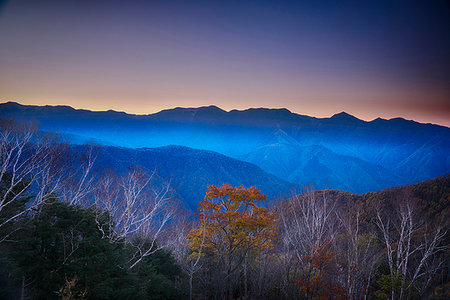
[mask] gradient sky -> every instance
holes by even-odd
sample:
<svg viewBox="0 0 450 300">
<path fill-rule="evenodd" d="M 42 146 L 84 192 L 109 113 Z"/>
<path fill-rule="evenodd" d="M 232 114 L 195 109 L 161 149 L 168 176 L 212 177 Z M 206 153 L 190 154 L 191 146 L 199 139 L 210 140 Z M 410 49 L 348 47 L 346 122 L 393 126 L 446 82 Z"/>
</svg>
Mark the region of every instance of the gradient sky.
<svg viewBox="0 0 450 300">
<path fill-rule="evenodd" d="M 161 1 L 29 0 L 0 1 L 0 102 L 15 101 L 25 104 L 62 104 L 94 110 L 115 110 L 144 114 L 178 106 L 191 107 L 213 104 L 227 110 L 254 107 L 287 108 L 296 113 L 322 117 L 345 111 L 363 119 L 400 117 L 450 126 L 450 5 L 448 1 L 241 1 Z"/>
</svg>

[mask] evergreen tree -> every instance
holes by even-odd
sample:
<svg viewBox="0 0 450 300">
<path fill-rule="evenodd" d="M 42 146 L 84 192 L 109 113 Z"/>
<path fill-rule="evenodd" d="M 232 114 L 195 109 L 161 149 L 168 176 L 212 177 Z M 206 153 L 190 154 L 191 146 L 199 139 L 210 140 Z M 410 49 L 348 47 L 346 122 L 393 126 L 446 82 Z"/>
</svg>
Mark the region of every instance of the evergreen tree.
<svg viewBox="0 0 450 300">
<path fill-rule="evenodd" d="M 137 284 L 137 278 L 122 267 L 126 262 L 126 258 L 123 254 L 123 243 L 110 243 L 107 239 L 103 239 L 101 233 L 98 229 L 93 209 L 88 209 L 70 205 L 54 200 L 53 202 L 43 205 L 40 211 L 36 213 L 29 224 L 16 235 L 16 242 L 10 253 L 10 257 L 18 266 L 17 276 L 29 284 L 28 291 L 36 299 L 56 299 L 64 290 L 69 282 L 76 282 L 71 288 L 72 294 L 80 296 L 84 295 L 89 299 L 130 299 L 141 298 L 139 292 L 134 288 Z"/>
</svg>

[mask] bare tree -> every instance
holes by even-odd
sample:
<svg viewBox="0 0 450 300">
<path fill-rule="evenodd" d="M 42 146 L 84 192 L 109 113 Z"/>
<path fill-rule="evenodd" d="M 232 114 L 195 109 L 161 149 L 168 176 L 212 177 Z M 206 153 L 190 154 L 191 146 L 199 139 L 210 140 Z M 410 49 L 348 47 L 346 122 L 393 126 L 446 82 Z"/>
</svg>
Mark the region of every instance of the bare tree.
<svg viewBox="0 0 450 300">
<path fill-rule="evenodd" d="M 336 206 L 336 202 L 328 198 L 328 191 L 323 191 L 317 192 L 311 190 L 303 194 L 298 194 L 289 200 L 283 203 L 279 207 L 279 213 L 281 221 L 281 232 L 282 240 L 288 252 L 293 253 L 295 258 L 295 267 L 289 266 L 290 270 L 287 274 L 292 277 L 290 281 L 304 278 L 306 284 L 310 284 L 317 271 L 312 263 L 313 260 L 323 255 L 324 251 L 328 251 L 335 244 L 339 226 L 335 211 Z"/>
<path fill-rule="evenodd" d="M 385 251 L 390 273 L 391 283 L 391 299 L 404 299 L 407 295 L 411 288 L 415 287 L 420 292 L 420 286 L 423 288 L 427 287 L 435 273 L 441 266 L 442 262 L 436 260 L 438 253 L 446 248 L 442 243 L 447 232 L 439 224 L 433 228 L 432 224 L 426 222 L 410 195 L 407 193 L 398 199 L 397 203 L 393 212 L 384 211 L 378 206 L 376 210 L 376 215 L 377 225 L 381 232 L 383 241 L 386 247 Z M 400 287 L 397 293 L 394 287 L 394 280 L 400 281 Z M 421 279 L 421 285 L 416 284 Z"/>
<path fill-rule="evenodd" d="M 294 252 L 299 262 L 303 263 L 304 257 L 314 255 L 315 248 L 323 246 L 331 240 L 335 240 L 338 225 L 335 212 L 335 202 L 328 199 L 326 191 L 316 192 L 311 190 L 306 193 L 295 196 L 282 206 L 279 213 L 282 223 L 284 238 Z"/>
<path fill-rule="evenodd" d="M 193 300 L 193 289 L 194 291 L 193 283 L 194 275 L 201 270 L 203 266 L 202 261 L 203 251 L 205 243 L 206 230 L 203 227 L 203 234 L 200 243 L 199 251 L 192 251 L 189 247 L 190 242 L 186 237 L 191 230 L 199 226 L 203 226 L 197 222 L 190 221 L 186 214 L 177 217 L 178 221 L 170 230 L 172 234 L 170 235 L 173 242 L 169 247 L 172 253 L 182 268 L 189 278 L 189 299 Z"/>
<path fill-rule="evenodd" d="M 100 146 L 91 144 L 80 146 L 76 149 L 71 149 L 70 156 L 65 161 L 64 169 L 66 170 L 64 179 L 59 192 L 59 198 L 63 201 L 69 204 L 88 206 L 94 204 L 93 201 L 92 196 L 96 187 L 95 183 L 97 175 L 94 171 L 96 160 L 101 149 Z"/>
<path fill-rule="evenodd" d="M 13 121 L 1 119 L 0 122 L 0 180 L 1 184 L 0 203 L 0 215 L 8 211 L 8 214 L 1 219 L 0 228 L 8 224 L 27 212 L 37 207 L 56 192 L 60 186 L 62 171 L 60 167 L 65 151 L 67 151 L 67 145 L 60 142 L 58 136 L 53 134 L 43 134 L 38 131 L 36 125 L 28 123 L 19 124 Z M 28 196 L 31 189 L 35 195 L 30 200 L 26 209 L 11 209 L 16 206 L 21 198 Z"/>
<path fill-rule="evenodd" d="M 158 239 L 168 227 L 169 222 L 175 214 L 177 209 L 176 203 L 170 196 L 170 183 L 164 183 L 157 185 L 152 185 L 152 180 L 156 176 L 154 172 L 150 174 L 137 168 L 132 168 L 123 178 L 112 174 L 108 174 L 98 181 L 97 187 L 94 198 L 96 206 L 111 216 L 108 229 L 106 231 L 102 226 L 98 226 L 104 236 L 114 242 L 123 241 L 127 243 L 135 249 L 134 255 L 130 264 L 130 269 L 137 265 L 143 258 L 152 254 L 164 247 L 171 241 L 167 239 Z M 102 213 L 98 215 L 101 217 Z"/>
<path fill-rule="evenodd" d="M 298 274 L 298 264 L 297 255 L 292 251 L 291 240 L 286 233 L 282 227 L 282 233 L 280 236 L 280 242 L 277 248 L 275 248 L 275 252 L 273 258 L 271 272 L 274 279 L 277 283 L 279 295 L 278 294 L 279 298 L 284 299 L 295 299 L 296 290 L 292 277 L 296 277 Z"/>
<path fill-rule="evenodd" d="M 363 229 L 361 225 L 361 220 L 362 210 L 361 206 L 357 204 L 353 204 L 351 209 L 347 212 L 338 212 L 338 216 L 341 224 L 344 231 L 342 236 L 343 244 L 339 249 L 339 254 L 343 257 L 344 265 L 344 275 L 343 286 L 345 286 L 347 295 L 352 299 L 366 299 L 368 295 L 368 290 L 374 275 L 375 268 L 380 259 L 379 250 L 377 243 L 377 236 L 373 233 Z"/>
</svg>

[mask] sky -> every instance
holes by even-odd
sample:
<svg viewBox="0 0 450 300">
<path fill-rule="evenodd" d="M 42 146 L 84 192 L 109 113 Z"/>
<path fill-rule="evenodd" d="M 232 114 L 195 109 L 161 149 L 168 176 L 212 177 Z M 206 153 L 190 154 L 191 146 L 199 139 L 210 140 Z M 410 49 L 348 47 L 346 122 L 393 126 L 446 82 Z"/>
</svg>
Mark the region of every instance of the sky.
<svg viewBox="0 0 450 300">
<path fill-rule="evenodd" d="M 0 102 L 15 101 L 24 104 L 47 105 L 64 105 L 93 110 L 116 110 L 130 113 L 147 114 L 174 107 L 192 107 L 216 105 L 226 110 L 255 107 L 286 108 L 296 113 L 325 118 L 343 110 L 364 120 L 399 117 L 450 126 L 450 2 L 442 0 L 406 1 L 192 1 L 111 0 L 107 1 L 85 0 L 0 0 Z"/>
</svg>

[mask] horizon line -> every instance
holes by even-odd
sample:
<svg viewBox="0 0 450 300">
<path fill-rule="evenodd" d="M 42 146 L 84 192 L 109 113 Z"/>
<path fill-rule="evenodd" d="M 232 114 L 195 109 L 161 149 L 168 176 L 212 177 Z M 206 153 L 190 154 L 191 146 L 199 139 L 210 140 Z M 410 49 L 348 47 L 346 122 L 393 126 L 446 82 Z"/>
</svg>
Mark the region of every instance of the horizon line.
<svg viewBox="0 0 450 300">
<path fill-rule="evenodd" d="M 319 119 L 329 119 L 337 115 L 344 114 L 348 115 L 357 119 L 361 121 L 369 123 L 379 119 L 388 121 L 397 119 L 401 119 L 406 121 L 410 121 L 421 124 L 428 125 L 428 124 L 450 128 L 450 126 L 442 124 L 427 122 L 426 123 L 400 116 L 389 118 L 384 118 L 379 116 L 373 119 L 366 119 L 359 117 L 354 114 L 344 111 L 340 111 L 333 114 L 327 117 L 323 117 L 308 115 L 292 111 L 286 107 L 250 107 L 243 109 L 233 109 L 227 110 L 219 106 L 214 104 L 189 107 L 184 107 L 180 106 L 165 108 L 154 112 L 146 113 L 137 113 L 124 110 L 106 109 L 92 109 L 69 105 L 67 104 L 46 104 L 42 105 L 38 104 L 25 104 L 21 103 L 16 100 L 0 100 L 0 104 L 6 104 L 10 103 L 15 104 L 22 106 L 47 107 L 64 107 L 69 108 L 80 111 L 101 112 L 111 112 L 130 115 L 139 116 L 147 116 L 157 114 L 161 112 L 166 111 L 177 109 L 198 109 L 203 108 L 214 107 L 219 109 L 227 113 L 234 111 L 238 111 L 242 112 L 254 109 L 281 110 L 286 110 L 290 113 L 296 115 Z"/>
</svg>

